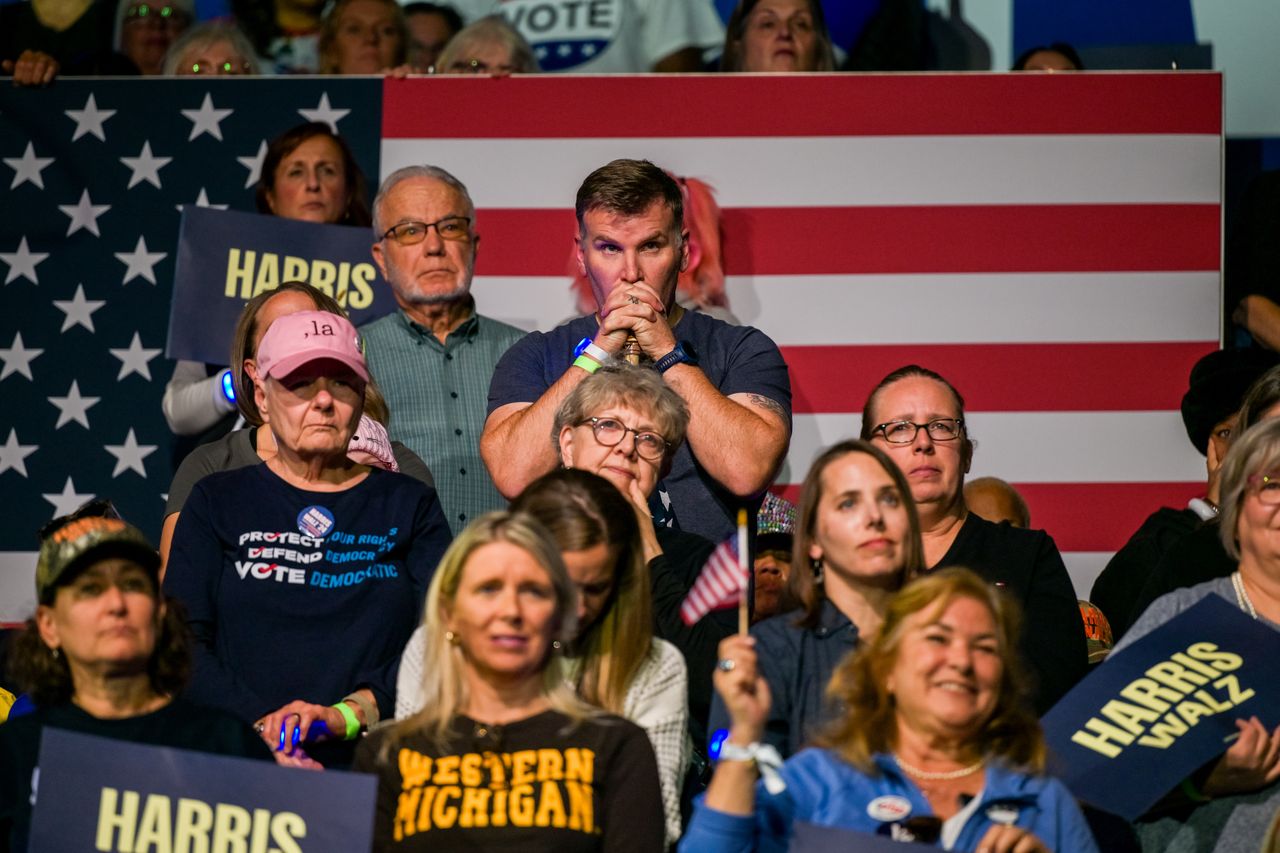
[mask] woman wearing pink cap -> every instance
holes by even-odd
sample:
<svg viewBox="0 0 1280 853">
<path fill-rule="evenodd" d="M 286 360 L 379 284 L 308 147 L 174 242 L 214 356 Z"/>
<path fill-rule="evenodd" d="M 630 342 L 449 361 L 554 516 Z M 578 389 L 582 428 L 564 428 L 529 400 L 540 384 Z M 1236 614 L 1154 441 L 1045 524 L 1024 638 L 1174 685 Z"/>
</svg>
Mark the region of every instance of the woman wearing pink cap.
<svg viewBox="0 0 1280 853">
<path fill-rule="evenodd" d="M 348 765 L 353 752 L 350 742 L 392 708 L 399 653 L 417 623 L 427 584 L 451 537 L 433 489 L 406 476 L 350 459 L 347 450 L 361 418 L 368 373 L 355 329 L 345 318 L 322 311 L 303 311 L 277 318 L 258 346 L 255 403 L 269 425 L 276 453 L 263 464 L 210 475 L 195 485 L 178 523 L 163 585 L 186 604 L 197 645 L 196 669 L 189 694 L 194 701 L 227 709 L 256 724 L 268 744 L 303 763 Z"/>
<path fill-rule="evenodd" d="M 254 399 L 257 349 L 266 331 L 275 319 L 293 312 L 311 310 L 346 316 L 345 312 L 332 297 L 302 281 L 287 281 L 275 289 L 258 294 L 246 303 L 237 322 L 231 345 L 229 363 L 237 367 L 231 376 L 235 402 L 245 426 L 222 437 L 199 446 L 182 460 L 169 487 L 159 545 L 162 579 L 167 564 L 172 538 L 181 512 L 191 491 L 199 480 L 211 473 L 258 464 L 276 454 L 276 445 Z M 364 412 L 347 452 L 355 461 L 400 471 L 434 487 L 433 476 L 421 458 L 399 442 L 388 442 L 384 425 L 390 417 L 385 400 L 374 381 L 365 388 Z"/>
</svg>

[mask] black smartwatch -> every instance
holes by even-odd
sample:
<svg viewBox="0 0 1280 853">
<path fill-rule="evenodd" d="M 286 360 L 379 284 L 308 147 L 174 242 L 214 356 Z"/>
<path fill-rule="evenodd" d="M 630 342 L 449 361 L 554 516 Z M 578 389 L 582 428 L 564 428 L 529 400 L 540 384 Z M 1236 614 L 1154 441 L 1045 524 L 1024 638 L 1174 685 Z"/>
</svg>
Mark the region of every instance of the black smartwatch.
<svg viewBox="0 0 1280 853">
<path fill-rule="evenodd" d="M 654 368 L 660 373 L 664 373 L 673 366 L 683 363 L 693 366 L 698 366 L 698 356 L 692 344 L 688 341 L 679 341 L 672 351 L 658 359 L 654 364 Z"/>
</svg>

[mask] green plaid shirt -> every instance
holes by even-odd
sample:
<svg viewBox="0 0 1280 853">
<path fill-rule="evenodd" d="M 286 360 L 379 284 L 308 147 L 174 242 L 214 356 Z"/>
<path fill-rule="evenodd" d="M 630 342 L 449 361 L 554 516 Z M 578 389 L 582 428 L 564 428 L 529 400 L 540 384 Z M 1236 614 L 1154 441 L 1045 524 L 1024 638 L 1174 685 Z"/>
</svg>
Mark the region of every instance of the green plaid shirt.
<svg viewBox="0 0 1280 853">
<path fill-rule="evenodd" d="M 409 319 L 401 310 L 362 326 L 368 366 L 386 398 L 391 412 L 388 430 L 391 438 L 401 442 L 425 460 L 433 475 L 443 510 L 455 535 L 480 514 L 507 506 L 488 475 L 479 453 L 479 438 L 485 421 L 488 389 L 496 364 L 508 347 L 526 334 L 521 329 L 474 314 L 441 343 L 431 331 Z"/>
</svg>

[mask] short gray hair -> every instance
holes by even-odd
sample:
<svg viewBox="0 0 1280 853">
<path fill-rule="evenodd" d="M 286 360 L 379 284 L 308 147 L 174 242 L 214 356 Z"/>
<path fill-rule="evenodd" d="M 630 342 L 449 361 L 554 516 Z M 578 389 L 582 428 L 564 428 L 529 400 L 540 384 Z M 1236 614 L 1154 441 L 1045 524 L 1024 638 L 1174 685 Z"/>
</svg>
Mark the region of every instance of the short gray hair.
<svg viewBox="0 0 1280 853">
<path fill-rule="evenodd" d="M 465 54 L 477 43 L 496 43 L 506 48 L 511 58 L 514 73 L 538 73 L 540 68 L 530 44 L 502 15 L 494 14 L 482 18 L 463 28 L 448 41 L 437 60 L 435 67 L 436 73 L 448 73 L 449 66 L 464 58 Z"/>
<path fill-rule="evenodd" d="M 1226 552 L 1236 560 L 1240 559 L 1237 537 L 1237 527 L 1250 478 L 1255 475 L 1270 472 L 1280 463 L 1280 418 L 1273 418 L 1261 422 L 1250 428 L 1234 441 L 1223 462 L 1220 471 L 1220 536 Z"/>
<path fill-rule="evenodd" d="M 581 381 L 562 402 L 555 415 L 551 439 L 558 455 L 558 437 L 564 426 L 578 426 L 603 407 L 619 403 L 649 413 L 655 421 L 654 426 L 669 444 L 668 457 L 673 455 L 685 438 L 690 415 L 684 400 L 662 380 L 661 375 L 649 368 L 612 361 Z"/>
<path fill-rule="evenodd" d="M 248 73 L 254 75 L 261 74 L 260 62 L 255 50 L 243 32 L 235 25 L 219 21 L 212 21 L 190 28 L 172 43 L 165 56 L 161 73 L 166 76 L 175 76 L 185 54 L 196 47 L 202 49 L 221 42 L 226 42 L 243 58 L 249 67 Z"/>
<path fill-rule="evenodd" d="M 465 215 L 470 219 L 473 230 L 475 225 L 475 206 L 465 185 L 448 171 L 440 167 L 431 165 L 414 165 L 399 168 L 386 177 L 380 186 L 373 203 L 372 220 L 375 241 L 380 241 L 386 230 L 385 224 L 382 219 L 382 209 L 386 196 L 397 186 L 406 180 L 423 179 L 439 181 L 457 192 L 464 202 L 466 210 Z"/>
</svg>

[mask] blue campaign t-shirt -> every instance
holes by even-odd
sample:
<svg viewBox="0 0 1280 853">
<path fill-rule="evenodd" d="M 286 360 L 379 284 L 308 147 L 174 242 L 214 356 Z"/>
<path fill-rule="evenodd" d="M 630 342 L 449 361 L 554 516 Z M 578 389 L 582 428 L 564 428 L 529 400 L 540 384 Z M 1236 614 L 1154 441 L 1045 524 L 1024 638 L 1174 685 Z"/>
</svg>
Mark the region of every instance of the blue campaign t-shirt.
<svg viewBox="0 0 1280 853">
<path fill-rule="evenodd" d="M 686 311 L 673 329 L 676 339 L 690 342 L 698 355 L 698 366 L 721 394 L 754 393 L 775 401 L 786 411 L 790 428 L 791 392 L 787 368 L 776 345 L 768 336 L 753 327 L 732 325 L 698 312 Z M 532 332 L 509 348 L 496 367 L 489 390 L 488 413 L 507 403 L 534 402 L 573 364 L 573 351 L 582 338 L 594 336 L 599 326 L 593 314 L 578 318 L 547 332 Z M 679 528 L 719 542 L 733 533 L 737 508 L 745 503 L 720 487 L 697 463 L 687 442 L 677 451 L 670 473 L 663 479 Z"/>
<path fill-rule="evenodd" d="M 224 708 L 251 722 L 295 699 L 328 706 L 362 685 L 373 689 L 384 717 L 392 714 L 398 658 L 419 621 L 428 583 L 452 538 L 434 490 L 413 478 L 375 468 L 354 487 L 334 493 L 294 488 L 262 464 L 210 475 L 197 483 L 179 518 L 163 588 L 183 603 L 196 641 L 195 670 L 187 697 L 202 704 Z"/>
</svg>

